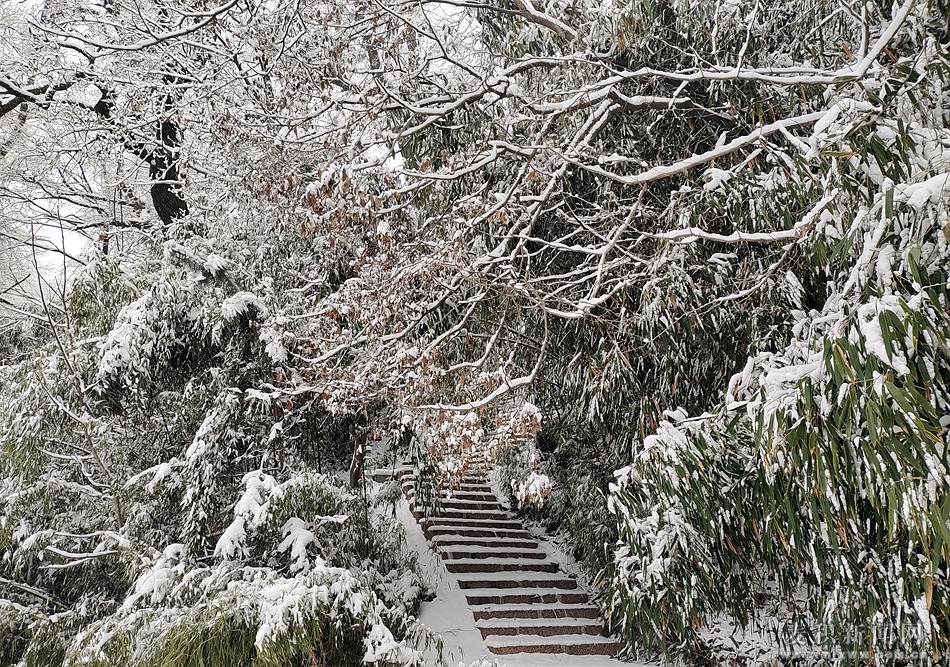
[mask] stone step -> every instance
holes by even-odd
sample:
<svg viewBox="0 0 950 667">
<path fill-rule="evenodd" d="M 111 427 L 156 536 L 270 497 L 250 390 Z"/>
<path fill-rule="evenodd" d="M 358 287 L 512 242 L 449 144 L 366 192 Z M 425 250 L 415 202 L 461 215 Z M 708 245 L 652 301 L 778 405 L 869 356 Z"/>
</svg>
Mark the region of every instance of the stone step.
<svg viewBox="0 0 950 667">
<path fill-rule="evenodd" d="M 561 635 L 550 637 L 545 637 L 529 635 L 521 636 L 493 636 L 486 639 L 486 645 L 491 652 L 497 655 L 507 655 L 521 653 L 564 653 L 572 655 L 615 655 L 620 648 L 619 642 L 614 639 L 597 636 L 578 634 L 580 635 Z"/>
<path fill-rule="evenodd" d="M 485 520 L 457 518 L 443 518 L 439 516 L 433 517 L 423 517 L 419 522 L 425 527 L 454 527 L 462 529 L 471 528 L 483 528 L 505 530 L 524 530 L 523 524 L 520 521 L 512 519 Z"/>
<path fill-rule="evenodd" d="M 474 493 L 490 493 L 494 496 L 494 491 L 491 490 L 491 487 L 486 484 L 459 484 L 459 491 L 468 491 Z"/>
<path fill-rule="evenodd" d="M 578 590 L 543 589 L 527 590 L 467 589 L 465 594 L 468 604 L 472 606 L 501 605 L 523 605 L 556 604 L 568 605 L 577 604 L 585 604 L 589 602 L 588 596 L 585 592 Z"/>
<path fill-rule="evenodd" d="M 542 550 L 521 549 L 506 547 L 502 544 L 492 546 L 466 546 L 462 547 L 454 546 L 439 546 L 442 557 L 446 559 L 488 559 L 495 558 L 540 560 L 546 558 L 546 554 Z"/>
<path fill-rule="evenodd" d="M 573 604 L 554 603 L 520 604 L 499 604 L 471 605 L 472 612 L 476 620 L 480 620 L 500 618 L 515 619 L 533 618 L 544 619 L 561 618 L 594 619 L 599 618 L 599 609 L 587 603 L 585 599 L 585 603 Z"/>
<path fill-rule="evenodd" d="M 436 536 L 432 540 L 433 544 L 441 549 L 451 549 L 455 550 L 464 548 L 487 549 L 499 549 L 503 551 L 507 549 L 515 549 L 538 550 L 539 542 L 533 538 L 527 539 L 505 538 L 467 537 L 454 534 Z"/>
<path fill-rule="evenodd" d="M 466 510 L 501 511 L 504 509 L 502 505 L 496 501 L 489 502 L 465 500 L 446 500 L 439 503 L 439 507 L 443 509 L 456 510 Z"/>
<path fill-rule="evenodd" d="M 460 588 L 465 589 L 553 589 L 570 590 L 578 588 L 576 582 L 560 573 L 528 572 L 511 572 L 504 576 L 500 576 L 496 573 L 468 573 L 462 574 L 457 577 Z"/>
<path fill-rule="evenodd" d="M 461 517 L 471 517 L 504 515 L 504 518 L 511 518 L 515 515 L 509 508 L 499 503 L 485 503 L 469 501 L 442 501 L 426 503 L 412 495 L 407 495 L 410 508 L 414 511 L 425 511 L 435 515 L 442 515 L 449 512 L 456 513 Z"/>
<path fill-rule="evenodd" d="M 449 559 L 445 560 L 445 566 L 448 571 L 455 574 L 464 573 L 494 573 L 498 574 L 505 573 L 518 574 L 532 572 L 554 573 L 560 571 L 556 563 L 544 560 L 513 559 L 503 558 L 486 558 L 484 559 Z"/>
<path fill-rule="evenodd" d="M 505 511 L 506 506 L 494 501 L 481 501 L 445 499 L 444 497 L 428 504 L 442 508 L 460 511 Z M 413 492 L 405 493 L 407 499 L 412 505 L 417 506 L 423 505 L 422 501 L 416 497 Z"/>
<path fill-rule="evenodd" d="M 434 504 L 439 508 L 445 510 L 468 511 L 491 511 L 498 512 L 507 510 L 505 506 L 495 501 L 488 502 L 484 501 L 442 499 Z M 422 503 L 416 503 L 417 499 L 414 492 L 403 492 L 412 506 L 418 507 Z"/>
<path fill-rule="evenodd" d="M 483 499 L 490 500 L 498 500 L 491 488 L 486 484 L 462 484 L 456 487 L 444 488 L 439 491 L 442 496 L 447 497 L 450 495 L 456 496 L 459 494 L 473 494 L 481 496 L 490 496 Z M 414 492 L 416 483 L 412 478 L 403 477 L 400 480 L 403 490 L 407 492 Z M 475 500 L 480 498 L 464 498 Z"/>
<path fill-rule="evenodd" d="M 503 512 L 491 510 L 487 511 L 481 510 L 461 510 L 449 509 L 447 510 L 439 510 L 427 516 L 431 518 L 465 519 L 474 520 L 482 520 L 505 521 L 516 520 L 510 515 Z M 417 514 L 425 516 L 422 510 L 418 508 L 413 508 L 413 515 Z"/>
<path fill-rule="evenodd" d="M 557 619 L 543 618 L 533 618 L 521 619 L 501 618 L 477 621 L 476 626 L 482 634 L 483 639 L 493 636 L 513 636 L 530 635 L 548 637 L 552 637 L 560 635 L 585 635 L 602 636 L 603 628 L 597 620 L 568 618 Z"/>
<path fill-rule="evenodd" d="M 464 490 L 456 491 L 442 491 L 441 496 L 446 500 L 471 501 L 480 502 L 497 502 L 497 498 L 491 491 L 481 492 L 475 492 Z"/>
<path fill-rule="evenodd" d="M 511 538 L 523 540 L 533 539 L 532 535 L 525 530 L 499 528 L 495 529 L 480 527 L 463 527 L 451 525 L 428 525 L 423 527 L 423 531 L 429 541 L 438 536 L 455 536 L 475 538 Z"/>
<path fill-rule="evenodd" d="M 477 487 L 481 490 L 486 490 L 491 493 L 491 488 L 486 478 L 479 478 L 463 477 L 460 481 L 456 480 L 452 486 L 452 488 L 465 490 L 469 490 L 469 487 Z M 399 478 L 404 482 L 414 484 L 418 482 L 417 475 L 405 475 Z"/>
</svg>

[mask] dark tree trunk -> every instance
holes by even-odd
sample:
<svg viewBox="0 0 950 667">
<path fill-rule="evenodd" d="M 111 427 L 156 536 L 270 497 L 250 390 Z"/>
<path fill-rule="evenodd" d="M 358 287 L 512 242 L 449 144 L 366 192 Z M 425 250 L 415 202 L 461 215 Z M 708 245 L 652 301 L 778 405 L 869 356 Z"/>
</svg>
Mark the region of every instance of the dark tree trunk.
<svg viewBox="0 0 950 667">
<path fill-rule="evenodd" d="M 366 448 L 369 432 L 367 425 L 367 418 L 365 413 L 360 413 L 354 421 L 353 429 L 355 445 L 349 471 L 349 487 L 354 490 L 359 488 L 363 479 Z"/>
<path fill-rule="evenodd" d="M 151 156 L 146 158 L 149 163 L 150 176 L 155 182 L 151 187 L 152 202 L 157 214 L 165 225 L 171 224 L 174 220 L 184 217 L 188 211 L 188 206 L 180 191 L 180 180 L 176 152 L 180 145 L 180 138 L 177 126 L 169 120 L 163 120 L 159 126 L 160 144 L 157 150 L 151 151 Z"/>
<path fill-rule="evenodd" d="M 128 149 L 136 154 L 148 164 L 150 177 L 153 181 L 150 191 L 153 206 L 160 220 L 166 226 L 183 217 L 188 213 L 188 205 L 181 192 L 177 152 L 181 145 L 181 134 L 175 122 L 166 117 L 158 122 L 155 145 L 135 141 L 129 137 L 124 137 L 123 142 Z M 92 109 L 105 120 L 112 120 L 114 101 L 111 91 L 100 89 L 102 97 Z M 166 114 L 170 114 L 172 105 L 171 95 L 167 93 L 162 105 Z"/>
</svg>

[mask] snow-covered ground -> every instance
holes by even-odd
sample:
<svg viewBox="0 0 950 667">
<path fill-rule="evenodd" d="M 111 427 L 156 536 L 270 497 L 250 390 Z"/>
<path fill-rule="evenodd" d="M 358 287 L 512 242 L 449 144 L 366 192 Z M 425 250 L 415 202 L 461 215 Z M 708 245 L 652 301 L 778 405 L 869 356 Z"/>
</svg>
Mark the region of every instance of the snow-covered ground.
<svg viewBox="0 0 950 667">
<path fill-rule="evenodd" d="M 426 540 L 421 528 L 410 512 L 408 503 L 403 497 L 396 506 L 397 517 L 404 525 L 408 547 L 417 554 L 421 572 L 426 582 L 434 591 L 436 598 L 431 602 L 423 603 L 419 619 L 431 629 L 441 635 L 444 643 L 444 655 L 449 665 L 463 663 L 467 665 L 479 659 L 492 658 L 475 625 L 475 621 L 464 596 L 455 579 L 446 569 L 441 558 Z M 436 662 L 433 654 L 431 662 Z"/>
</svg>

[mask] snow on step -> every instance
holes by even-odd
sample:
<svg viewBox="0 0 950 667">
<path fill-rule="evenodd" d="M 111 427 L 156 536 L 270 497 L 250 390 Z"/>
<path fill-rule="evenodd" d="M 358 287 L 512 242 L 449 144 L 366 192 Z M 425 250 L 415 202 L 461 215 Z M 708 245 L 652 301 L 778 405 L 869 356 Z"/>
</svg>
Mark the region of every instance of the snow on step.
<svg viewBox="0 0 950 667">
<path fill-rule="evenodd" d="M 497 503 L 492 503 L 481 501 L 456 501 L 442 500 L 437 503 L 433 503 L 427 504 L 423 502 L 417 502 L 412 494 L 407 496 L 412 506 L 416 508 L 421 509 L 428 507 L 432 511 L 438 511 L 449 510 L 475 514 L 495 512 L 496 513 L 508 513 L 508 510 L 503 506 Z"/>
<path fill-rule="evenodd" d="M 586 592 L 578 590 L 566 590 L 560 589 L 502 590 L 486 588 L 482 589 L 470 589 L 463 591 L 470 606 L 521 604 L 536 604 L 549 603 L 572 604 L 582 604 L 590 602 Z"/>
<path fill-rule="evenodd" d="M 469 605 L 476 620 L 495 619 L 524 619 L 528 618 L 549 619 L 563 618 L 586 619 L 599 619 L 599 611 L 597 607 L 588 604 L 539 603 L 535 604 L 501 604 Z"/>
<path fill-rule="evenodd" d="M 473 515 L 493 513 L 507 514 L 508 510 L 498 503 L 481 501 L 456 501 L 442 500 L 439 504 L 430 506 L 437 512 L 447 510 L 462 512 Z M 421 508 L 425 504 L 421 503 L 412 503 L 416 506 Z"/>
<path fill-rule="evenodd" d="M 457 577 L 460 588 L 465 589 L 482 589 L 486 588 L 501 589 L 511 589 L 516 588 L 529 589 L 552 589 L 569 590 L 578 588 L 576 582 L 562 574 L 540 572 L 536 573 L 522 572 L 510 572 L 501 578 L 498 573 L 468 573 L 462 574 Z"/>
<path fill-rule="evenodd" d="M 441 518 L 437 515 L 433 517 L 425 517 L 420 521 L 424 526 L 449 526 L 463 528 L 488 528 L 512 530 L 523 530 L 523 525 L 519 521 L 508 519 L 489 520 L 471 519 Z"/>
<path fill-rule="evenodd" d="M 601 636 L 602 628 L 601 624 L 595 620 L 568 618 L 559 619 L 541 618 L 503 618 L 476 621 L 476 625 L 485 639 L 491 636 L 515 636 L 528 635 L 550 637 L 562 635 L 582 635 Z"/>
<path fill-rule="evenodd" d="M 487 485 L 463 485 L 458 488 L 454 487 L 450 487 L 435 489 L 436 494 L 445 499 L 472 500 L 476 501 L 481 500 L 485 500 L 494 502 L 498 499 Z M 416 484 L 412 479 L 403 478 L 400 482 L 405 490 L 415 490 Z"/>
<path fill-rule="evenodd" d="M 446 559 L 445 564 L 447 570 L 452 573 L 493 573 L 497 574 L 506 573 L 538 572 L 553 573 L 558 571 L 558 565 L 551 561 L 532 559 L 486 558 L 476 559 L 461 558 L 457 559 Z"/>
<path fill-rule="evenodd" d="M 437 506 L 440 509 L 445 509 L 461 511 L 487 511 L 502 512 L 506 510 L 499 502 L 492 502 L 469 500 L 454 500 L 442 499 Z M 407 497 L 412 505 L 419 507 L 421 503 L 415 503 L 415 493 L 406 493 Z"/>
<path fill-rule="evenodd" d="M 514 558 L 538 560 L 546 558 L 546 554 L 542 551 L 537 549 L 510 547 L 506 548 L 504 544 L 485 546 L 468 545 L 464 546 L 444 546 L 440 543 L 438 547 L 444 559 L 467 559 Z"/>
<path fill-rule="evenodd" d="M 532 534 L 523 529 L 499 527 L 465 526 L 446 524 L 433 524 L 421 526 L 423 530 L 430 539 L 436 535 L 455 535 L 472 538 L 507 538 L 528 540 L 532 538 Z"/>
<path fill-rule="evenodd" d="M 546 637 L 529 635 L 519 636 L 491 636 L 486 639 L 486 644 L 491 652 L 497 655 L 505 655 L 517 653 L 564 653 L 574 655 L 614 655 L 619 648 L 619 643 L 613 639 L 592 635 L 575 635 L 571 634 Z"/>
<path fill-rule="evenodd" d="M 474 516 L 470 513 L 466 513 L 459 517 L 451 517 L 443 516 L 442 513 L 434 513 L 423 517 L 422 521 L 433 522 L 433 521 L 444 522 L 452 525 L 465 526 L 484 523 L 501 526 L 522 529 L 524 528 L 523 524 L 518 520 L 506 514 L 498 513 L 492 516 Z"/>
<path fill-rule="evenodd" d="M 433 544 L 443 550 L 448 549 L 460 549 L 464 548 L 477 549 L 485 548 L 493 550 L 497 548 L 500 553 L 510 549 L 538 550 L 534 553 L 540 553 L 542 558 L 547 556 L 539 550 L 539 543 L 533 539 L 470 537 L 451 534 L 449 535 L 436 535 L 431 540 Z"/>
<path fill-rule="evenodd" d="M 470 492 L 494 495 L 489 485 L 485 483 L 464 483 L 464 482 L 451 489 L 443 489 L 442 493 Z M 399 478 L 404 487 L 414 488 L 417 479 L 413 476 L 405 475 Z"/>
<path fill-rule="evenodd" d="M 489 487 L 476 486 L 470 485 L 464 485 L 459 488 L 450 487 L 437 489 L 431 487 L 433 494 L 446 500 L 475 501 L 483 501 L 498 502 L 498 498 L 494 494 Z M 412 492 L 416 491 L 416 484 L 404 478 L 401 481 L 402 488 L 408 492 Z"/>
<path fill-rule="evenodd" d="M 502 512 L 496 510 L 482 511 L 448 509 L 435 512 L 429 515 L 432 518 L 441 518 L 479 520 L 511 520 L 510 516 Z"/>
<path fill-rule="evenodd" d="M 423 526 L 423 530 L 428 539 L 432 539 L 436 536 L 444 535 L 469 537 L 476 538 L 515 538 L 527 540 L 533 537 L 527 530 L 496 529 L 477 527 L 472 528 L 449 525 L 431 526 Z"/>
<path fill-rule="evenodd" d="M 477 492 L 468 490 L 460 490 L 456 491 L 443 491 L 441 495 L 447 500 L 471 501 L 482 502 L 497 502 L 495 495 L 489 491 L 481 491 Z"/>
<path fill-rule="evenodd" d="M 491 502 L 467 500 L 444 500 L 438 506 L 443 509 L 464 510 L 479 510 L 502 511 L 504 510 L 503 506 L 495 500 Z"/>
</svg>

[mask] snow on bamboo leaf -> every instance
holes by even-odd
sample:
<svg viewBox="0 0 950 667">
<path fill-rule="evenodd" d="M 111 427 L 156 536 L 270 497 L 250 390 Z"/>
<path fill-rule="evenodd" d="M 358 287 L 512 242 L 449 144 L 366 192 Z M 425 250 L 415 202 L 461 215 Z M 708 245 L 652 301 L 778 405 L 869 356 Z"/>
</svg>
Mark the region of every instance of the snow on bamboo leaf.
<svg viewBox="0 0 950 667">
<path fill-rule="evenodd" d="M 544 503 L 545 498 L 549 495 L 553 489 L 552 483 L 550 479 L 547 475 L 530 472 L 528 477 L 519 483 L 512 479 L 512 490 L 520 505 L 524 505 L 529 502 L 540 508 Z"/>
<path fill-rule="evenodd" d="M 222 317 L 228 321 L 232 320 L 239 316 L 245 315 L 249 317 L 265 317 L 268 312 L 267 308 L 262 299 L 252 293 L 241 291 L 229 297 L 222 302 L 220 310 Z"/>
</svg>

